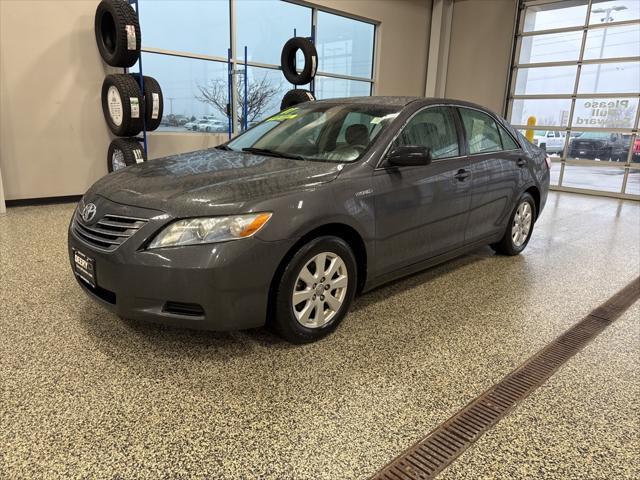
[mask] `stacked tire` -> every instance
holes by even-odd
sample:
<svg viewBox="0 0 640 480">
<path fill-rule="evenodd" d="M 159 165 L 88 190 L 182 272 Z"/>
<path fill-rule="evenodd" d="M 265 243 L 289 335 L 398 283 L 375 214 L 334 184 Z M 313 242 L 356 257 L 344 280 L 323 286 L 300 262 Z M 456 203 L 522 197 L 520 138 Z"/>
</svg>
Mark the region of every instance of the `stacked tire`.
<svg viewBox="0 0 640 480">
<path fill-rule="evenodd" d="M 306 38 L 302 37 L 295 37 L 288 40 L 283 47 L 281 55 L 281 69 L 286 79 L 291 83 L 297 86 L 311 83 L 315 76 L 317 69 L 317 51 L 313 42 Z M 284 96 L 281 103 L 281 111 L 301 103 L 315 100 L 313 93 L 309 90 L 303 89 L 291 89 Z M 296 67 L 296 56 L 298 51 L 301 51 L 304 57 L 304 66 L 299 73 Z"/>
<path fill-rule="evenodd" d="M 140 132 L 156 130 L 160 125 L 163 113 L 163 95 L 159 84 L 154 78 L 135 74 L 108 74 L 103 82 L 101 96 L 102 108 L 106 123 L 113 134 L 120 138 L 116 138 L 109 144 L 107 159 L 107 169 L 111 172 L 127 166 L 146 161 L 146 153 L 139 140 L 135 138 Z M 124 0 L 102 0 L 98 5 L 95 16 L 95 34 L 98 50 L 105 63 L 111 66 L 127 69 L 136 64 L 140 58 L 141 34 L 138 17 L 134 9 Z"/>
</svg>

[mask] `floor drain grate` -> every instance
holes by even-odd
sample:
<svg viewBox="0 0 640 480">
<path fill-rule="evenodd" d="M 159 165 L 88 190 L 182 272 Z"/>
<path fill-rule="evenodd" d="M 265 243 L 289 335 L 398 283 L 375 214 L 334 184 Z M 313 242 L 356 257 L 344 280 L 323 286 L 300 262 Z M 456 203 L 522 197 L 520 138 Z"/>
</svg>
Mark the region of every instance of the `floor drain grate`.
<svg viewBox="0 0 640 480">
<path fill-rule="evenodd" d="M 483 434 L 514 408 L 516 404 L 545 382 L 554 372 L 615 320 L 640 297 L 640 276 L 551 343 L 535 354 L 505 378 L 475 399 L 449 419 L 374 475 L 374 480 L 423 480 L 432 479 L 452 462 Z"/>
</svg>

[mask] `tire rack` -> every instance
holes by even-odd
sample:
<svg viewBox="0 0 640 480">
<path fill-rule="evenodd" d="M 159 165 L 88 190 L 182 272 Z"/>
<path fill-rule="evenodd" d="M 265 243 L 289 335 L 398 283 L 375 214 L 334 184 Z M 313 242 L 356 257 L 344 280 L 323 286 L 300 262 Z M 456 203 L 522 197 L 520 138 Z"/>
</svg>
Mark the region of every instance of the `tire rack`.
<svg viewBox="0 0 640 480">
<path fill-rule="evenodd" d="M 142 63 L 142 47 L 140 53 L 138 60 L 139 73 L 130 74 L 137 78 L 141 93 L 142 103 L 140 110 L 140 114 L 142 117 L 143 124 L 142 137 L 134 137 L 143 144 L 144 152 L 144 157 L 149 158 L 147 146 L 146 110 L 144 87 L 144 79 Z M 138 0 L 126 0 L 134 9 L 138 18 L 138 23 L 140 23 L 139 6 Z M 123 73 L 129 73 L 129 69 L 125 68 Z"/>
<path fill-rule="evenodd" d="M 244 99 L 242 107 L 243 125 L 240 124 L 241 132 L 248 130 L 248 48 L 245 44 L 244 49 L 244 69 L 233 71 L 232 53 L 230 47 L 228 50 L 227 60 L 228 66 L 227 70 L 228 74 L 228 138 L 232 139 L 233 121 L 233 116 L 231 110 L 233 107 L 233 85 L 233 74 L 239 74 L 243 75 L 243 81 Z M 309 85 L 309 90 L 315 98 L 315 74 Z M 310 37 L 304 37 L 315 44 L 315 27 L 312 25 L 312 33 Z M 140 77 L 141 90 L 143 88 L 141 54 L 139 63 L 141 79 Z M 136 5 L 136 14 L 138 0 L 129 0 L 131 3 Z M 146 153 L 146 125 L 144 131 L 145 151 Z M 293 28 L 293 36 L 297 37 L 297 29 Z M 293 85 L 293 89 L 297 89 L 297 85 Z"/>
</svg>

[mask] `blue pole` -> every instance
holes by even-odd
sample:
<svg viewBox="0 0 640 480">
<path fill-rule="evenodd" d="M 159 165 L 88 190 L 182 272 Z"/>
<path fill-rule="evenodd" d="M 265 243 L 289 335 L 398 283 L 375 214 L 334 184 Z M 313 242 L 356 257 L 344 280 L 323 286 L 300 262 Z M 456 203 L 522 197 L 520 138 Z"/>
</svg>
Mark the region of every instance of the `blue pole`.
<svg viewBox="0 0 640 480">
<path fill-rule="evenodd" d="M 245 44 L 244 49 L 244 107 L 243 109 L 244 113 L 243 117 L 244 121 L 244 130 L 247 130 L 248 126 L 248 68 L 247 51 L 247 47 Z"/>
<path fill-rule="evenodd" d="M 148 155 L 147 143 L 147 139 L 146 116 L 145 111 L 147 107 L 146 105 L 139 105 L 139 111 L 143 121 L 143 144 L 145 155 Z M 142 53 L 141 51 L 138 62 L 139 66 L 139 72 L 138 81 L 140 89 L 144 104 L 144 79 L 142 63 Z M 138 23 L 140 18 L 139 11 L 139 4 L 138 0 L 129 0 L 129 3 L 134 5 L 137 17 L 138 17 Z"/>
<path fill-rule="evenodd" d="M 228 107 L 228 138 L 231 139 L 232 133 L 232 128 L 233 116 L 232 112 L 233 108 L 232 89 L 232 71 L 231 54 L 231 50 L 232 49 L 228 48 Z"/>
</svg>

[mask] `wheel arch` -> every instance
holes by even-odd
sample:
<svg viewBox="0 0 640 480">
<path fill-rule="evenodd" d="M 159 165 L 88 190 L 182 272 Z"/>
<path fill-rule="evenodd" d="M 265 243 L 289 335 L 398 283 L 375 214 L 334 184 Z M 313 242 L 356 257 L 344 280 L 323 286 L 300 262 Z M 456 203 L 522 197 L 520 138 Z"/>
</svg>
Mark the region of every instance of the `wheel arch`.
<svg viewBox="0 0 640 480">
<path fill-rule="evenodd" d="M 323 236 L 335 236 L 345 241 L 352 250 L 356 259 L 357 275 L 357 280 L 356 293 L 361 292 L 366 282 L 368 257 L 365 243 L 360 233 L 353 227 L 344 223 L 335 222 L 322 225 L 314 228 L 301 236 L 287 252 L 280 261 L 270 283 L 268 298 L 267 323 L 272 316 L 274 307 L 274 292 L 287 264 L 299 249 L 304 245 L 315 238 Z"/>
<path fill-rule="evenodd" d="M 533 185 L 531 185 L 522 193 L 529 193 L 533 198 L 535 203 L 536 213 L 535 211 L 536 216 L 536 220 L 538 219 L 537 218 L 540 213 L 540 206 L 541 200 L 540 191 L 537 186 Z"/>
</svg>

